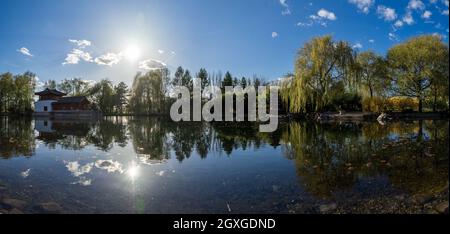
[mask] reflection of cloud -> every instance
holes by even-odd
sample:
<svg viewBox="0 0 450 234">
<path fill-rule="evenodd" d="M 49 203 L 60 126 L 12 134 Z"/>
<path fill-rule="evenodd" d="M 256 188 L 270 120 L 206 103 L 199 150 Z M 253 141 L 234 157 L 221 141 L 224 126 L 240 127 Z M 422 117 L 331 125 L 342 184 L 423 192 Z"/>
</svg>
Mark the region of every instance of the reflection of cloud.
<svg viewBox="0 0 450 234">
<path fill-rule="evenodd" d="M 156 159 L 151 157 L 150 155 L 146 154 L 137 153 L 137 156 L 139 160 L 139 164 L 140 163 L 147 165 L 157 165 L 162 164 L 167 162 L 167 159 Z"/>
<path fill-rule="evenodd" d="M 106 160 L 98 160 L 95 162 L 95 166 L 100 169 L 105 170 L 109 173 L 120 172 L 118 173 L 123 173 L 124 171 L 122 167 L 121 163 L 117 162 L 118 161 Z"/>
<path fill-rule="evenodd" d="M 165 171 L 163 170 L 156 173 L 158 176 L 163 176 L 165 173 Z"/>
<path fill-rule="evenodd" d="M 27 170 L 20 173 L 23 178 L 27 178 L 29 176 L 30 172 L 31 169 L 27 169 Z"/>
<path fill-rule="evenodd" d="M 74 176 L 78 177 L 84 174 L 88 173 L 92 170 L 93 164 L 94 163 L 90 163 L 86 164 L 85 165 L 80 167 L 80 165 L 77 160 L 73 162 L 66 162 L 66 167 Z"/>
<path fill-rule="evenodd" d="M 81 176 L 77 182 L 73 182 L 72 184 L 78 184 L 84 186 L 88 186 L 92 184 L 92 180 L 90 179 L 85 178 L 87 177 Z"/>
</svg>

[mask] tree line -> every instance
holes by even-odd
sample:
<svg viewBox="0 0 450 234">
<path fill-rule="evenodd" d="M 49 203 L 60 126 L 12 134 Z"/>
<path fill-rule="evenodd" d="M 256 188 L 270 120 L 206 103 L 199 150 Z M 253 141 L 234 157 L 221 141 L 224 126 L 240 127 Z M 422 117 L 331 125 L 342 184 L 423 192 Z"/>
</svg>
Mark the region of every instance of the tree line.
<svg viewBox="0 0 450 234">
<path fill-rule="evenodd" d="M 379 55 L 372 51 L 359 52 L 353 49 L 347 41 L 334 41 L 331 36 L 317 37 L 308 42 L 298 51 L 293 74 L 286 75 L 281 92 L 281 97 L 288 110 L 293 113 L 305 113 L 344 110 L 360 110 L 376 112 L 381 112 L 399 105 L 405 105 L 412 102 L 412 108 L 420 112 L 424 111 L 424 106 L 433 111 L 442 110 L 448 111 L 449 103 L 449 91 L 448 87 L 449 77 L 449 50 L 448 45 L 441 41 L 440 37 L 432 35 L 426 35 L 412 38 L 389 49 L 386 56 Z"/>
<path fill-rule="evenodd" d="M 50 80 L 46 81 L 39 87 L 37 87 L 36 74 L 29 72 L 23 74 L 15 75 L 8 73 L 0 74 L 0 113 L 21 114 L 27 114 L 32 113 L 33 109 L 34 96 L 34 91 L 40 91 L 47 88 L 52 89 L 56 89 L 67 94 L 67 96 L 83 96 L 87 97 L 91 104 L 92 109 L 101 111 L 105 115 L 143 115 L 168 114 L 170 110 L 170 105 L 175 101 L 175 97 L 171 96 L 170 92 L 174 86 L 186 86 L 192 94 L 193 86 L 193 77 L 201 79 L 201 84 L 202 90 L 211 85 L 219 86 L 223 91 L 225 86 L 234 86 L 241 85 L 244 87 L 251 85 L 256 87 L 262 84 L 268 84 L 263 79 L 255 75 L 252 79 L 243 77 L 239 79 L 235 77 L 228 71 L 223 76 L 221 72 L 215 72 L 209 73 L 206 69 L 202 68 L 193 76 L 190 71 L 179 66 L 172 77 L 168 69 L 164 69 L 152 70 L 144 73 L 139 71 L 134 77 L 131 87 L 128 87 L 126 83 L 122 82 L 115 84 L 109 79 L 103 79 L 98 82 L 84 80 L 80 78 L 66 79 L 60 81 Z"/>
<path fill-rule="evenodd" d="M 299 49 L 294 68 L 294 73 L 286 75 L 281 81 L 280 106 L 291 113 L 306 113 L 343 110 L 379 112 L 396 109 L 405 110 L 415 110 L 422 112 L 424 108 L 435 111 L 449 110 L 449 55 L 449 47 L 437 36 L 426 35 L 412 38 L 389 49 L 385 57 L 372 51 L 358 52 L 347 41 L 334 41 L 331 36 L 317 37 L 306 43 Z M 119 115 L 126 114 L 135 115 L 168 114 L 174 99 L 170 91 L 173 86 L 186 86 L 193 93 L 193 77 L 200 78 L 202 90 L 209 85 L 220 86 L 223 92 L 225 86 L 258 86 L 271 84 L 256 76 L 239 78 L 233 76 L 228 70 L 224 75 L 220 72 L 209 72 L 203 68 L 193 75 L 190 71 L 179 66 L 172 76 L 167 68 L 136 73 L 130 88 L 123 81 L 115 85 L 108 78 L 97 82 L 90 82 L 79 78 L 65 79 L 59 82 L 51 80 L 44 82 L 44 88 L 57 89 L 71 96 L 85 96 L 90 100 L 93 109 L 97 109 L 106 115 Z M 36 75 L 31 72 L 16 75 L 6 73 L 0 74 L 0 113 L 31 113 L 33 109 L 34 93 L 36 86 Z"/>
</svg>

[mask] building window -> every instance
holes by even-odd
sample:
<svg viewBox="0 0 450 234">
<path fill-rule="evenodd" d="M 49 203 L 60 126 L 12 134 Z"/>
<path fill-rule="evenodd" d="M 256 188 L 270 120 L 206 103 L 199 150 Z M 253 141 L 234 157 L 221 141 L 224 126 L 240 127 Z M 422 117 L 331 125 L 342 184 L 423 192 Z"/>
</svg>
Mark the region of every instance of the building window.
<svg viewBox="0 0 450 234">
<path fill-rule="evenodd" d="M 48 107 L 46 106 L 44 106 L 44 111 L 47 112 L 48 111 Z"/>
</svg>

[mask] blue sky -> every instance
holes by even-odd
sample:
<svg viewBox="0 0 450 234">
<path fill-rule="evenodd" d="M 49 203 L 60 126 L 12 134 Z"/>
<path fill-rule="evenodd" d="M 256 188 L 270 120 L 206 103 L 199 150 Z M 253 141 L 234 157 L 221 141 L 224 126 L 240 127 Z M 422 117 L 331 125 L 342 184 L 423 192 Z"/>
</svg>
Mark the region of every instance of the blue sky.
<svg viewBox="0 0 450 234">
<path fill-rule="evenodd" d="M 330 34 L 336 39 L 347 40 L 360 51 L 371 49 L 384 55 L 390 46 L 416 35 L 438 33 L 448 44 L 448 0 L 335 0 L 145 0 L 80 0 L 76 1 L 60 0 L 1 0 L 0 5 L 0 72 L 20 73 L 29 70 L 37 73 L 40 81 L 78 77 L 89 80 L 108 78 L 115 82 L 124 81 L 131 84 L 134 73 L 167 65 L 172 71 L 180 65 L 195 72 L 203 66 L 209 71 L 230 71 L 237 77 L 258 75 L 270 80 L 275 79 L 292 70 L 296 53 L 303 43 L 314 37 Z"/>
</svg>

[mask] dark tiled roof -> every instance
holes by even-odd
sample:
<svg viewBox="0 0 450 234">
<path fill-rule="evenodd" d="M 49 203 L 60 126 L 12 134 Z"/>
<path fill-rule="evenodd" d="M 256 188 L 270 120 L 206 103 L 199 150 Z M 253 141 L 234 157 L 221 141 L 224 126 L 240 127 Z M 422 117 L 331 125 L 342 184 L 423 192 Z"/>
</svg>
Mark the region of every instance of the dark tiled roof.
<svg viewBox="0 0 450 234">
<path fill-rule="evenodd" d="M 65 104 L 80 103 L 86 100 L 87 101 L 86 97 L 82 96 L 77 96 L 79 97 L 64 97 L 60 99 L 53 103 L 54 104 Z"/>
<path fill-rule="evenodd" d="M 46 95 L 51 94 L 59 96 L 65 96 L 66 94 L 62 92 L 55 90 L 57 89 L 52 89 L 46 88 L 45 90 L 40 92 L 36 92 L 35 95 Z"/>
</svg>

